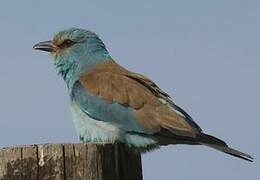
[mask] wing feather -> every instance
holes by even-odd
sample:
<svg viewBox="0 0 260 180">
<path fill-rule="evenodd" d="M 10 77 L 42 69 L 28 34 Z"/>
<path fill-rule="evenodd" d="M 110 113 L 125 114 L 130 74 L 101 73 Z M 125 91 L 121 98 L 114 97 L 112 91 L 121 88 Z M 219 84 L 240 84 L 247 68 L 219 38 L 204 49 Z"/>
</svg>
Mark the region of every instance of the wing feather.
<svg viewBox="0 0 260 180">
<path fill-rule="evenodd" d="M 98 65 L 93 68 L 88 72 L 80 77 L 80 82 L 85 89 L 85 90 L 94 95 L 98 95 L 105 101 L 110 103 L 114 102 L 131 109 L 131 112 L 135 119 L 146 128 L 154 131 L 152 132 L 159 132 L 162 128 L 168 130 L 177 135 L 183 135 L 193 137 L 200 130 L 196 127 L 184 117 L 172 110 L 171 102 L 169 95 L 163 91 L 153 82 L 144 76 L 139 74 L 133 73 L 121 67 L 113 61 L 109 61 L 109 62 Z M 159 98 L 166 100 L 167 103 L 162 103 Z"/>
</svg>

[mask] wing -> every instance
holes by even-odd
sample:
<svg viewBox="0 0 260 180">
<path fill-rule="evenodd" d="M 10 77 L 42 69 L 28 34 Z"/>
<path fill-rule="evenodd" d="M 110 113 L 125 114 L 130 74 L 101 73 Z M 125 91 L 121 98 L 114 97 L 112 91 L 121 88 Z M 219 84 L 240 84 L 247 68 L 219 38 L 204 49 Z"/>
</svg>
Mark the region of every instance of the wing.
<svg viewBox="0 0 260 180">
<path fill-rule="evenodd" d="M 123 68 L 111 60 L 107 62 L 96 66 L 86 73 L 81 76 L 79 80 L 74 85 L 72 92 L 72 97 L 80 106 L 83 111 L 93 118 L 101 121 L 105 121 L 114 124 L 127 131 L 138 133 L 152 134 L 157 133 L 165 129 L 176 135 L 182 136 L 195 137 L 200 130 L 197 126 L 183 110 L 176 106 L 179 110 L 175 108 L 167 93 L 163 92 L 157 85 L 147 78 L 139 74 L 133 73 Z"/>
</svg>

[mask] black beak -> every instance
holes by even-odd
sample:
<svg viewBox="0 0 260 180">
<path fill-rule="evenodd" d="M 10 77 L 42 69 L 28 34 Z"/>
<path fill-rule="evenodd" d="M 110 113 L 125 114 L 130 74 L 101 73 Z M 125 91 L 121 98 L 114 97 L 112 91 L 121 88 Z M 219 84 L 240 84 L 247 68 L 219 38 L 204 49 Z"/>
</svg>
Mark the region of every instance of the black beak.
<svg viewBox="0 0 260 180">
<path fill-rule="evenodd" d="M 54 44 L 52 41 L 46 41 L 38 43 L 33 46 L 33 49 L 38 50 L 40 50 L 49 52 L 53 52 L 57 51 L 58 47 L 55 45 Z"/>
</svg>

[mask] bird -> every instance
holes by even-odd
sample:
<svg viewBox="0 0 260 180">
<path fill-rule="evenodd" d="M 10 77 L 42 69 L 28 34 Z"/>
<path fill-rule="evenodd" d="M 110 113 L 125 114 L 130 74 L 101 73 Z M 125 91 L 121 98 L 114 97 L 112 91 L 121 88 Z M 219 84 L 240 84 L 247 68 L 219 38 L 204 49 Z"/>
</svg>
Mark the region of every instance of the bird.
<svg viewBox="0 0 260 180">
<path fill-rule="evenodd" d="M 204 145 L 236 157 L 253 162 L 253 157 L 247 154 L 230 147 L 221 139 L 205 133 L 186 111 L 173 102 L 171 97 L 149 78 L 141 74 L 133 72 L 119 65 L 111 56 L 104 43 L 96 33 L 88 30 L 73 27 L 59 31 L 54 36 L 52 40 L 40 42 L 33 46 L 34 49 L 49 52 L 54 60 L 54 64 L 58 73 L 62 77 L 65 82 L 70 99 L 69 104 L 72 114 L 73 123 L 78 137 L 81 142 L 108 143 L 121 143 L 126 145 L 130 148 L 142 153 L 156 149 L 162 146 L 182 144 L 195 145 Z"/>
</svg>

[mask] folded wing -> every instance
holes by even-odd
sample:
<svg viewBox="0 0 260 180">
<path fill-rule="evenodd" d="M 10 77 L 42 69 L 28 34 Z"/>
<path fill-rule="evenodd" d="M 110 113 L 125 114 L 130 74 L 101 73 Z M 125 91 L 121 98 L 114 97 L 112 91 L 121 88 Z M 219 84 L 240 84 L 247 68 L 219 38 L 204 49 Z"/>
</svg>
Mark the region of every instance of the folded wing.
<svg viewBox="0 0 260 180">
<path fill-rule="evenodd" d="M 176 107 L 170 99 L 168 94 L 164 92 L 153 82 L 144 76 L 128 71 L 111 60 L 106 63 L 97 65 L 89 71 L 81 76 L 78 82 L 75 83 L 72 94 L 77 94 L 77 96 L 73 96 L 84 112 L 98 120 L 109 122 L 117 125 L 127 131 L 152 134 L 166 130 L 175 135 L 180 136 L 195 137 L 197 133 L 201 131 L 200 129 L 184 111 L 177 106 Z"/>
</svg>

